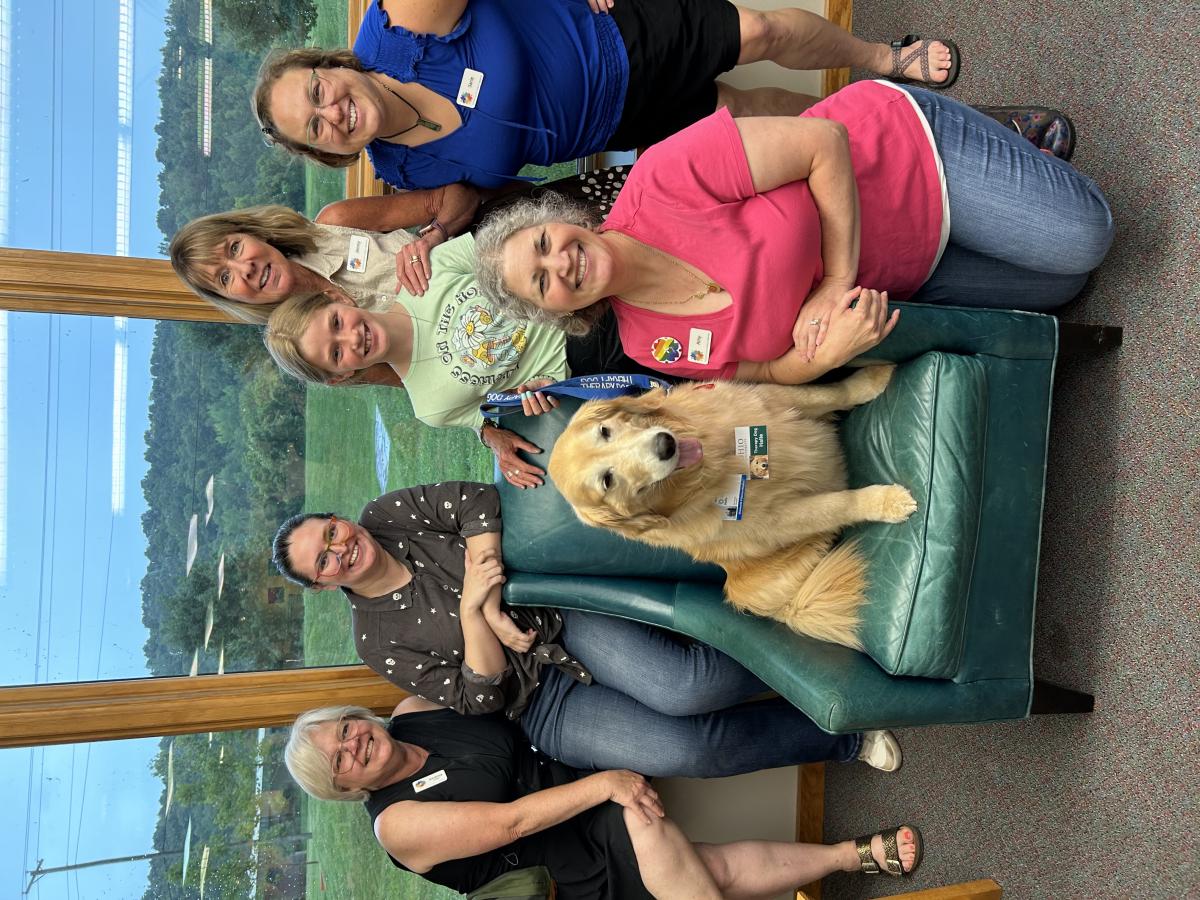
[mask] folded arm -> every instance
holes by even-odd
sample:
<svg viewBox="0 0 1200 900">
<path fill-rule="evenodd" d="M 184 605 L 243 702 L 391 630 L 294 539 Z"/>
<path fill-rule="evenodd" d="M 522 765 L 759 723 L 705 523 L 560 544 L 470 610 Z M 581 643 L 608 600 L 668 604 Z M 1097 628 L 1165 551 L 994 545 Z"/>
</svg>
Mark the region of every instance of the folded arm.
<svg viewBox="0 0 1200 900">
<path fill-rule="evenodd" d="M 823 272 L 822 280 L 807 298 L 793 331 L 793 340 L 810 363 L 827 335 L 833 313 L 846 291 L 854 287 L 859 263 L 860 237 L 859 202 L 846 127 L 833 120 L 805 117 L 754 117 L 734 120 L 741 135 L 755 190 L 761 193 L 794 181 L 806 180 L 820 219 Z"/>
<path fill-rule="evenodd" d="M 622 770 L 597 773 L 567 784 L 539 791 L 508 803 L 401 801 L 388 808 L 375 820 L 376 837 L 388 853 L 414 872 L 423 873 L 445 861 L 469 857 L 499 849 L 525 836 L 539 832 L 565 821 L 586 810 L 611 800 L 640 813 L 647 824 L 663 815 L 663 809 L 656 793 L 640 775 Z"/>
</svg>

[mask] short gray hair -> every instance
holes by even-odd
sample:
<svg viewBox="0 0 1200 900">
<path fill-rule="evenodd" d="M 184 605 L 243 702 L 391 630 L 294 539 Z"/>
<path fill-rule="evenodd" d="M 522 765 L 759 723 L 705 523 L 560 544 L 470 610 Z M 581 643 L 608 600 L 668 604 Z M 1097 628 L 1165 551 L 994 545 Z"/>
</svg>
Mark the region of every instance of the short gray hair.
<svg viewBox="0 0 1200 900">
<path fill-rule="evenodd" d="M 515 295 L 504 282 L 504 248 L 509 239 L 521 231 L 554 222 L 562 222 L 590 229 L 599 223 L 599 216 L 586 206 L 552 191 L 545 191 L 535 198 L 519 200 L 489 215 L 477 231 L 475 236 L 476 254 L 475 275 L 480 288 L 504 313 L 514 318 L 555 327 L 572 336 L 585 335 L 608 312 L 608 299 L 600 300 L 590 306 L 565 316 L 556 315 Z"/>
<path fill-rule="evenodd" d="M 286 765 L 294 781 L 307 793 L 316 799 L 340 801 L 363 801 L 369 796 L 366 790 L 343 790 L 334 785 L 332 761 L 313 744 L 313 731 L 328 722 L 336 722 L 343 718 L 362 719 L 386 726 L 386 720 L 377 717 L 369 709 L 359 706 L 343 705 L 314 709 L 301 714 L 293 724 L 284 752 Z"/>
</svg>

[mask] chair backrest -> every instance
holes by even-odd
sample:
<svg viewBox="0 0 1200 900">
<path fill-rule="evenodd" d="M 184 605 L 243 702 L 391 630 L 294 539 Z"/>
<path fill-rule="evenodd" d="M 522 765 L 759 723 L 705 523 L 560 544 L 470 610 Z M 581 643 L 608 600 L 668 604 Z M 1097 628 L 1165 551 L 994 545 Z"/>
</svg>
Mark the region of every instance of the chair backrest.
<svg viewBox="0 0 1200 900">
<path fill-rule="evenodd" d="M 724 572 L 717 567 L 698 563 L 678 551 L 654 547 L 627 539 L 613 532 L 583 524 L 558 492 L 548 475 L 540 488 L 522 490 L 509 484 L 497 472 L 496 483 L 500 492 L 504 522 L 503 555 L 506 567 L 514 571 L 538 574 L 648 578 L 676 581 L 724 582 Z M 567 398 L 553 411 L 537 417 L 508 416 L 502 422 L 542 449 L 542 454 L 525 456 L 535 465 L 546 468 L 555 440 L 582 402 Z"/>
</svg>

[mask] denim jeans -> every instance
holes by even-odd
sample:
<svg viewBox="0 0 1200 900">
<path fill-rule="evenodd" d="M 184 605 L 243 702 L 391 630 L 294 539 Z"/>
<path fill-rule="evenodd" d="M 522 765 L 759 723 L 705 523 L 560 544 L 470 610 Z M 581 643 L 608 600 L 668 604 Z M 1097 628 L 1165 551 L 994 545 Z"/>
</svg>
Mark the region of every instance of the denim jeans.
<svg viewBox="0 0 1200 900">
<path fill-rule="evenodd" d="M 593 685 L 580 684 L 553 667 L 542 669 L 542 680 L 520 722 L 526 734 L 537 749 L 575 768 L 600 770 L 626 767 L 648 776 L 718 777 L 807 762 L 855 759 L 861 745 L 861 735 L 831 735 L 821 730 L 808 717 L 780 698 L 747 703 L 747 699 L 768 689 L 755 677 L 728 656 L 704 644 L 682 645 L 651 626 L 601 614 L 564 610 L 563 646 L 593 677 Z"/>
<path fill-rule="evenodd" d="M 906 86 L 929 124 L 943 164 L 947 186 L 950 228 L 948 247 L 931 277 L 913 297 L 912 301 L 1047 311 L 1066 303 L 1081 290 L 1089 272 L 1099 265 L 1113 240 L 1113 219 L 1099 186 L 1068 163 L 1044 153 L 1020 135 L 970 107 L 932 91 Z"/>
</svg>

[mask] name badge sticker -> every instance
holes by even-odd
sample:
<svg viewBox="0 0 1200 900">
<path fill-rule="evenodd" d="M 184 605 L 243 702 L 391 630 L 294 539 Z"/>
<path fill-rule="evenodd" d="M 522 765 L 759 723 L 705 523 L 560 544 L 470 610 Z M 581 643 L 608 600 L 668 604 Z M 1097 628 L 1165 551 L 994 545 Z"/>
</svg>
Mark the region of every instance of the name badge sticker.
<svg viewBox="0 0 1200 900">
<path fill-rule="evenodd" d="M 358 273 L 365 272 L 369 246 L 369 240 L 365 235 L 358 234 L 350 236 L 346 266 L 348 271 Z"/>
<path fill-rule="evenodd" d="M 484 73 L 470 68 L 465 68 L 456 97 L 457 103 L 461 106 L 469 108 L 475 108 L 477 104 L 479 95 L 484 77 Z"/>
<path fill-rule="evenodd" d="M 709 361 L 712 337 L 712 332 L 705 329 L 691 328 L 689 335 L 688 360 L 699 365 L 707 365 Z"/>
<path fill-rule="evenodd" d="M 443 769 L 412 782 L 414 792 L 419 793 L 427 789 L 446 782 L 448 778 L 446 771 Z"/>
</svg>

